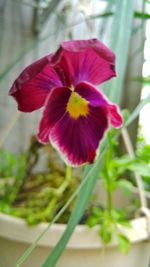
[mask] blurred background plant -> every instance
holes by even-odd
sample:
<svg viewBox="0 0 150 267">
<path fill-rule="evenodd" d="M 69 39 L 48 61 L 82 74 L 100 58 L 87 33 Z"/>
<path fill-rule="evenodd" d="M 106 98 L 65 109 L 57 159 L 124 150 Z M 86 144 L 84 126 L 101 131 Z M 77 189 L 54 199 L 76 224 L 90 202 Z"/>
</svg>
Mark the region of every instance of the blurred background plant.
<svg viewBox="0 0 150 267">
<path fill-rule="evenodd" d="M 120 210 L 115 210 L 111 202 L 114 192 L 121 187 L 130 194 L 135 185 L 135 181 L 133 177 L 133 172 L 140 174 L 143 178 L 145 190 L 150 191 L 150 178 L 149 165 L 150 139 L 149 135 L 150 127 L 148 114 L 150 98 L 150 84 L 149 80 L 150 60 L 149 48 L 150 44 L 149 24 L 150 14 L 150 1 L 139 0 L 135 1 L 125 0 L 79 0 L 67 1 L 33 0 L 5 0 L 0 0 L 0 53 L 1 57 L 0 76 L 1 89 L 0 106 L 0 112 L 1 116 L 0 125 L 0 211 L 25 218 L 29 224 L 34 224 L 43 221 L 50 221 L 56 217 L 58 222 L 69 222 L 67 230 L 51 256 L 51 265 L 43 266 L 53 266 L 63 250 L 77 223 L 88 221 L 88 225 L 102 224 L 100 235 L 105 243 L 111 242 L 111 235 L 117 223 L 125 224 L 131 213 L 141 204 L 135 201 L 134 205 L 129 205 L 129 209 L 126 214 Z M 118 77 L 102 86 L 110 100 L 120 104 L 122 108 L 127 110 L 128 114 L 125 118 L 125 125 L 128 129 L 135 155 L 132 159 L 128 154 L 122 138 L 118 139 L 119 131 L 115 132 L 111 130 L 101 146 L 101 152 L 96 163 L 73 173 L 74 179 L 70 179 L 71 173 L 58 158 L 57 153 L 49 146 L 44 147 L 38 144 L 34 137 L 30 137 L 36 132 L 37 124 L 41 111 L 29 115 L 16 113 L 16 104 L 7 95 L 9 88 L 14 80 L 23 68 L 35 60 L 55 50 L 61 41 L 67 39 L 84 39 L 98 37 L 115 51 Z M 87 205 L 98 177 L 103 179 L 108 197 L 108 209 L 100 207 L 93 207 L 93 199 Z M 118 232 L 117 233 L 122 251 L 126 251 L 129 246 L 128 240 Z M 66 212 L 58 219 L 57 214 L 66 206 Z M 112 231 L 108 232 L 106 227 L 111 221 Z M 73 194 L 74 195 L 72 204 L 66 205 Z M 93 211 L 89 213 L 89 209 Z"/>
</svg>

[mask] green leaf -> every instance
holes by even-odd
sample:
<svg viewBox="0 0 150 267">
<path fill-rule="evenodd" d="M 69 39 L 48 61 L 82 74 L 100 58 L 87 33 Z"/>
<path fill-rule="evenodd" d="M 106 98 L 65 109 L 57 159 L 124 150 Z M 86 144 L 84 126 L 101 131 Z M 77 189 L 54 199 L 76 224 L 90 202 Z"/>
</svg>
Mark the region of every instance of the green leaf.
<svg viewBox="0 0 150 267">
<path fill-rule="evenodd" d="M 86 223 L 90 228 L 91 228 L 99 223 L 99 219 L 93 216 L 92 216 L 89 218 L 88 219 Z"/>
<path fill-rule="evenodd" d="M 132 24 L 134 13 L 134 0 L 130 1 L 126 0 L 116 0 L 116 11 L 114 15 L 114 18 L 112 28 L 111 48 L 113 49 L 116 54 L 116 60 L 117 78 L 114 79 L 109 82 L 105 85 L 103 87 L 107 93 L 108 96 L 110 100 L 114 102 L 119 103 L 121 93 L 123 86 L 123 82 L 126 70 L 130 40 L 131 35 L 132 31 Z"/>
<path fill-rule="evenodd" d="M 92 227 L 98 224 L 102 223 L 102 220 L 103 222 L 105 216 L 105 212 L 100 208 L 98 207 L 94 207 L 92 210 L 91 215 L 88 217 L 87 222 L 86 222 L 89 227 Z"/>
<path fill-rule="evenodd" d="M 101 240 L 105 243 L 103 244 L 109 244 L 111 242 L 112 238 L 112 234 L 111 230 L 108 226 L 106 223 L 106 225 L 104 224 L 102 225 L 101 225 L 99 233 L 101 238 L 103 239 Z"/>
<path fill-rule="evenodd" d="M 104 213 L 102 209 L 98 207 L 94 207 L 92 211 L 93 216 L 97 217 L 98 218 L 99 218 L 103 217 Z"/>
<path fill-rule="evenodd" d="M 103 36 L 106 31 L 107 26 L 108 28 L 109 20 L 107 19 L 108 20 L 104 19 L 103 18 L 101 25 L 100 31 L 99 34 L 101 40 Z M 112 15 L 113 15 L 112 10 L 112 8 L 114 4 L 115 0 L 110 0 L 112 1 L 108 1 L 108 2 L 105 9 L 105 13 Z M 105 16 L 104 18 L 106 18 Z"/>
<path fill-rule="evenodd" d="M 121 220 L 123 221 L 119 221 L 119 224 L 131 229 L 132 227 L 131 223 L 129 222 L 131 221 L 125 220 Z"/>
<path fill-rule="evenodd" d="M 118 234 L 118 244 L 119 248 L 122 253 L 127 254 L 131 245 L 129 240 L 126 236 L 122 234 Z"/>
<path fill-rule="evenodd" d="M 128 169 L 133 171 L 136 172 L 142 176 L 146 176 L 150 177 L 150 168 L 147 164 L 139 162 L 135 163 L 134 163 L 126 167 L 128 168 Z"/>
<path fill-rule="evenodd" d="M 150 164 L 150 144 L 144 144 L 143 146 L 142 142 L 144 142 L 143 137 L 142 138 L 142 139 L 138 141 L 138 146 L 140 147 L 138 147 L 136 152 L 137 158 L 141 161 L 146 162 L 144 163 Z"/>
<path fill-rule="evenodd" d="M 135 11 L 134 15 L 136 18 L 145 19 L 150 19 L 150 14 L 141 12 Z"/>
<path fill-rule="evenodd" d="M 131 182 L 127 180 L 123 179 L 120 179 L 117 184 L 118 184 L 118 187 L 122 188 L 125 192 L 130 193 L 131 193 L 132 188 L 133 186 Z"/>
</svg>

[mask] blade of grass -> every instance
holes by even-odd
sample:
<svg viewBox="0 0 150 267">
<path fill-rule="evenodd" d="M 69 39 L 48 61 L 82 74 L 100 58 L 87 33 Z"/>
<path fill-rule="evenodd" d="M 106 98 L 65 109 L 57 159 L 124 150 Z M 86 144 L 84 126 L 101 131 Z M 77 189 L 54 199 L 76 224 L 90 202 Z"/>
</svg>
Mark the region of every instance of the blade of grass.
<svg viewBox="0 0 150 267">
<path fill-rule="evenodd" d="M 80 191 L 80 193 L 76 202 L 76 204 L 73 210 L 66 229 L 64 233 L 59 241 L 56 246 L 48 257 L 47 259 L 42 266 L 43 267 L 54 267 L 56 264 L 58 259 L 62 253 L 68 242 L 72 233 L 73 233 L 74 229 L 80 220 L 81 217 L 85 209 L 96 183 L 97 177 L 102 166 L 101 162 L 103 158 L 106 148 L 106 139 L 105 141 L 105 146 L 103 150 L 99 156 L 96 162 L 93 166 L 89 167 L 88 168 L 88 172 L 86 176 L 84 177 L 84 181 L 86 180 L 85 184 L 84 185 Z"/>
<path fill-rule="evenodd" d="M 105 32 L 108 25 L 109 20 L 107 19 L 106 21 L 105 17 L 106 18 L 105 16 L 104 18 L 102 21 L 99 33 L 100 38 L 102 38 Z M 106 9 L 105 7 L 105 12 L 110 14 L 112 16 L 113 15 L 112 8 L 114 4 L 115 0 L 110 0 L 112 1 L 107 2 Z"/>
<path fill-rule="evenodd" d="M 116 3 L 116 10 L 112 26 L 111 45 L 111 47 L 114 51 L 116 55 L 116 60 L 117 78 L 107 83 L 107 84 L 103 86 L 103 90 L 107 95 L 110 100 L 114 102 L 119 103 L 121 93 L 123 86 L 123 82 L 126 70 L 126 68 L 128 57 L 129 44 L 132 31 L 132 23 L 134 15 L 134 0 L 133 1 L 123 0 L 117 0 Z"/>
<path fill-rule="evenodd" d="M 141 30 L 142 34 L 141 32 L 141 43 L 139 47 L 130 55 L 129 60 L 133 60 L 136 56 L 138 56 L 141 51 L 144 50 L 145 38 L 145 24 L 146 22 L 144 17 L 145 15 L 146 7 L 146 3 L 144 0 L 141 7 L 141 12 L 136 12 L 139 13 L 140 13 L 141 22 L 139 26 L 139 29 L 137 30 Z"/>
</svg>

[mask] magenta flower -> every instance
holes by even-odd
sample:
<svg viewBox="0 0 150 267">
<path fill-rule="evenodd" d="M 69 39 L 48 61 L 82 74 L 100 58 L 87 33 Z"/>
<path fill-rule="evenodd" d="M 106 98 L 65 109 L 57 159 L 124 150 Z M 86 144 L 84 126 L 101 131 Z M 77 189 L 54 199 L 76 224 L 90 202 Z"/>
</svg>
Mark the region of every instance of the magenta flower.
<svg viewBox="0 0 150 267">
<path fill-rule="evenodd" d="M 107 98 L 93 85 L 98 85 L 107 80 L 115 76 L 115 58 L 114 53 L 98 40 L 93 39 L 91 40 L 83 40 L 67 41 L 63 42 L 55 54 L 51 54 L 37 61 L 25 69 L 16 80 L 10 90 L 9 94 L 15 98 L 18 104 L 18 110 L 25 112 L 31 112 L 44 106 L 44 110 L 42 118 L 39 125 L 38 140 L 43 143 L 51 143 L 60 153 L 64 157 L 65 161 L 71 165 L 76 166 L 87 162 L 91 163 L 94 161 L 99 144 L 110 124 L 116 128 L 120 127 L 122 123 L 122 118 L 116 105 L 109 102 Z"/>
</svg>

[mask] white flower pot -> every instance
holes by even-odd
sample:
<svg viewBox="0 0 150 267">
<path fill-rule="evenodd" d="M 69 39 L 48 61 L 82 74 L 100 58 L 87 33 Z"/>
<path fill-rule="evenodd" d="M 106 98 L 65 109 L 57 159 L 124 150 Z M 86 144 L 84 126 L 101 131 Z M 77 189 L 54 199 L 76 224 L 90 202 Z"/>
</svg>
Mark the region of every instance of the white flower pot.
<svg viewBox="0 0 150 267">
<path fill-rule="evenodd" d="M 93 228 L 92 230 L 83 225 L 78 225 L 75 230 L 70 240 L 66 249 L 56 265 L 58 267 L 148 267 L 150 259 L 150 241 L 148 241 L 147 221 L 145 217 L 132 220 L 132 229 L 122 228 L 122 231 L 128 236 L 132 243 L 131 249 L 127 255 L 121 254 L 117 247 L 117 241 L 114 239 L 110 247 L 104 248 L 99 236 L 98 235 L 98 227 Z M 47 224 L 43 223 L 33 227 L 28 227 L 24 220 L 9 216 L 4 214 L 0 214 L 0 267 L 14 267 L 17 259 L 20 257 L 25 250 L 47 226 Z M 39 242 L 37 247 L 28 258 L 21 266 L 26 267 L 41 267 L 44 260 L 48 255 L 50 251 L 55 245 L 64 231 L 66 226 L 61 224 L 54 224 Z"/>
</svg>

